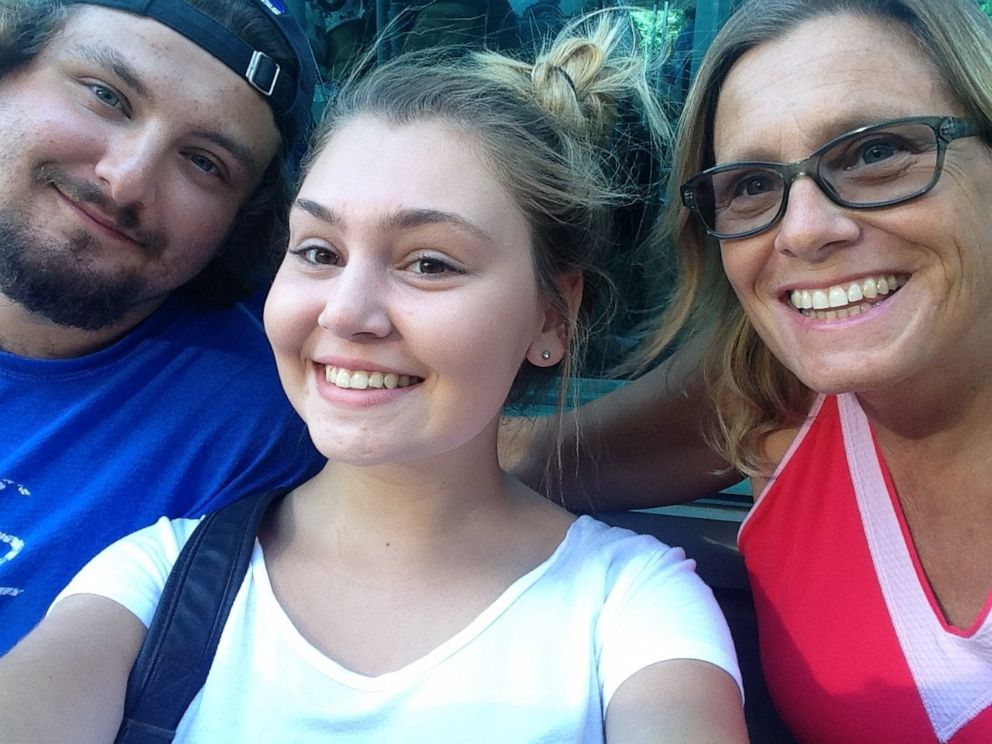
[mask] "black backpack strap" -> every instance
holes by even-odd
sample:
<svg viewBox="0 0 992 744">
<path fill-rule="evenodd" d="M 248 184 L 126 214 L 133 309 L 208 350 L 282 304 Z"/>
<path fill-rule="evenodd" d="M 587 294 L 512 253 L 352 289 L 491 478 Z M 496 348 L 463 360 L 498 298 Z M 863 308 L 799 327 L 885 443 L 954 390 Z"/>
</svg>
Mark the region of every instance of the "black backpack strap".
<svg viewBox="0 0 992 744">
<path fill-rule="evenodd" d="M 245 576 L 260 523 L 269 505 L 286 493 L 285 489 L 262 493 L 239 500 L 205 517 L 190 536 L 169 575 L 151 624 L 128 679 L 123 720 L 114 744 L 159 744 L 172 741 L 178 724 L 192 700 L 204 684 L 232 604 Z"/>
</svg>

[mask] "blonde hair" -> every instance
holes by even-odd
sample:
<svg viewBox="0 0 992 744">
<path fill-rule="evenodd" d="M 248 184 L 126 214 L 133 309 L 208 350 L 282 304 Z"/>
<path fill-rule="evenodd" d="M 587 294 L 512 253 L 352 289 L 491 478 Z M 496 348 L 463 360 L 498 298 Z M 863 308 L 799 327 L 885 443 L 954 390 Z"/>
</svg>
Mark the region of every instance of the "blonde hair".
<svg viewBox="0 0 992 744">
<path fill-rule="evenodd" d="M 656 153 L 669 137 L 668 123 L 648 84 L 646 56 L 637 47 L 636 31 L 626 12 L 613 10 L 591 14 L 571 23 L 529 61 L 490 51 L 455 54 L 452 50 L 429 50 L 404 54 L 387 63 L 353 73 L 328 106 L 304 165 L 304 173 L 340 126 L 359 115 L 370 115 L 394 125 L 427 120 L 438 121 L 472 135 L 492 174 L 512 196 L 529 223 L 537 286 L 567 321 L 568 351 L 559 370 L 556 462 L 561 463 L 561 414 L 567 401 L 569 379 L 578 367 L 590 307 L 610 292 L 609 280 L 599 268 L 619 242 L 618 209 L 652 198 L 658 182 L 641 183 L 632 164 L 645 148 Z M 580 309 L 570 307 L 558 280 L 581 271 L 586 289 Z M 528 388 L 528 380 L 550 371 L 524 363 L 511 399 Z"/>
<path fill-rule="evenodd" d="M 642 369 L 677 339 L 701 338 L 706 347 L 702 370 L 715 403 L 716 417 L 710 439 L 714 446 L 736 469 L 749 474 L 768 472 L 761 456 L 762 439 L 770 432 L 796 425 L 806 417 L 813 393 L 773 356 L 745 315 L 721 268 L 719 246 L 682 206 L 677 187 L 698 172 L 715 164 L 713 150 L 713 127 L 716 105 L 722 84 L 734 63 L 748 50 L 783 37 L 806 20 L 825 15 L 852 14 L 876 18 L 894 24 L 910 33 L 946 88 L 982 125 L 986 143 L 992 131 L 992 22 L 969 0 L 749 0 L 729 19 L 708 50 L 686 102 L 676 137 L 676 152 L 669 192 L 668 234 L 673 236 L 679 277 L 676 290 L 657 327 L 639 351 L 633 365 Z"/>
</svg>

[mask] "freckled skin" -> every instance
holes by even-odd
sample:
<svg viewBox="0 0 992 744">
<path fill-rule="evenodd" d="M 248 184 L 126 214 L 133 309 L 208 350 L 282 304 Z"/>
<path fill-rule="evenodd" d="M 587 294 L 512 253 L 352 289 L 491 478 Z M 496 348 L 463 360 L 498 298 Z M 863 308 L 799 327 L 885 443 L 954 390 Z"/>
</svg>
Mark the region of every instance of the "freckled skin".
<svg viewBox="0 0 992 744">
<path fill-rule="evenodd" d="M 940 181 L 930 194 L 895 208 L 865 211 L 848 210 L 830 203 L 810 179 L 800 178 L 793 185 L 783 222 L 763 234 L 722 244 L 725 272 L 759 334 L 780 360 L 813 390 L 824 392 L 946 389 L 948 378 L 967 383 L 992 361 L 992 180 L 992 153 L 978 137 L 954 141 L 948 148 Z M 722 88 L 715 117 L 714 142 L 717 163 L 753 158 L 789 163 L 806 157 L 828 139 L 854 127 L 896 117 L 920 115 L 967 115 L 917 54 L 914 42 L 899 28 L 863 17 L 833 16 L 809 20 L 782 39 L 750 50 L 732 68 Z M 909 275 L 908 285 L 857 323 L 844 326 L 804 322 L 783 296 L 784 286 L 818 287 L 887 274 Z"/>
</svg>

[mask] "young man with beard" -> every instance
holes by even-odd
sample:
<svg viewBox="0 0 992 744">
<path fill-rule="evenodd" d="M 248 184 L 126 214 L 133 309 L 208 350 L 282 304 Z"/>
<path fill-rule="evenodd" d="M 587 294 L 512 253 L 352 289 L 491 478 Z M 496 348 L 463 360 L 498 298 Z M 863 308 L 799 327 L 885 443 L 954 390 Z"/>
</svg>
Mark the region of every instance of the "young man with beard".
<svg viewBox="0 0 992 744">
<path fill-rule="evenodd" d="M 293 484 L 316 469 L 319 460 L 281 391 L 259 321 L 237 300 L 249 295 L 271 268 L 284 218 L 288 162 L 307 135 L 316 71 L 306 40 L 278 0 L 0 0 L 0 353 L 0 654 L 37 623 L 55 594 L 90 557 L 113 540 L 165 515 L 195 517 L 249 491 Z"/>
</svg>

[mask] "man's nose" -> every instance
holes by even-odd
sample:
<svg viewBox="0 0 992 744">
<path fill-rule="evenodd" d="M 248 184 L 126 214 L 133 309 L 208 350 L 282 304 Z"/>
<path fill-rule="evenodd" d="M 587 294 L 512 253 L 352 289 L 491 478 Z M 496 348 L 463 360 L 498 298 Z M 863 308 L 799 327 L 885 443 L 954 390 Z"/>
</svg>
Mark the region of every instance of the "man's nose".
<svg viewBox="0 0 992 744">
<path fill-rule="evenodd" d="M 152 132 L 142 130 L 126 133 L 112 139 L 108 144 L 95 169 L 95 174 L 106 186 L 106 192 L 120 208 L 129 208 L 138 211 L 155 203 L 165 153 L 159 138 Z"/>
</svg>

